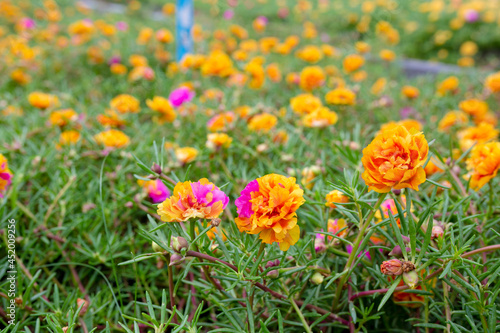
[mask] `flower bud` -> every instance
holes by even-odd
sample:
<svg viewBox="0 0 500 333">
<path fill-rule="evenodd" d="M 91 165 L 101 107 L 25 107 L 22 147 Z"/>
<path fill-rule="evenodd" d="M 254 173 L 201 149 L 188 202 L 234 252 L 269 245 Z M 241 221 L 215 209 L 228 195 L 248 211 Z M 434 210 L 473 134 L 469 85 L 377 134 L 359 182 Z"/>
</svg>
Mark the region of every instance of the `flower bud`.
<svg viewBox="0 0 500 333">
<path fill-rule="evenodd" d="M 176 265 L 182 262 L 185 258 L 181 255 L 177 253 L 173 253 L 170 258 L 170 262 L 169 266 Z"/>
<path fill-rule="evenodd" d="M 221 221 L 221 219 L 219 218 L 215 218 L 210 221 L 212 227 L 216 227 L 220 225 Z"/>
<path fill-rule="evenodd" d="M 407 285 L 412 289 L 414 289 L 418 283 L 419 279 L 417 272 L 414 270 L 410 271 L 403 274 L 403 279 L 406 284 Z"/>
<path fill-rule="evenodd" d="M 268 268 L 278 266 L 280 265 L 280 260 L 278 259 L 275 260 L 266 262 L 265 268 Z"/>
<path fill-rule="evenodd" d="M 401 190 L 399 189 L 393 189 L 392 192 L 397 196 L 399 196 L 401 194 Z"/>
<path fill-rule="evenodd" d="M 267 277 L 274 279 L 278 278 L 279 277 L 279 273 L 278 270 L 273 270 L 267 273 Z"/>
<path fill-rule="evenodd" d="M 403 269 L 403 264 L 400 260 L 396 259 L 392 259 L 388 261 L 384 261 L 381 265 L 381 272 L 386 275 L 393 276 L 397 276 L 403 274 L 404 270 Z"/>
<path fill-rule="evenodd" d="M 151 168 L 152 171 L 158 174 L 161 174 L 162 173 L 162 169 L 161 166 L 155 163 L 153 163 L 153 166 Z"/>
<path fill-rule="evenodd" d="M 442 237 L 444 235 L 444 231 L 442 227 L 438 225 L 432 227 L 431 235 L 431 239 L 436 239 L 434 238 Z"/>
<path fill-rule="evenodd" d="M 77 301 L 77 306 L 79 309 L 81 305 L 82 307 L 80 311 L 79 314 L 80 317 L 83 317 L 87 311 L 88 307 L 88 301 L 87 303 L 84 299 L 78 298 Z M 83 303 L 83 307 L 82 305 Z"/>
<path fill-rule="evenodd" d="M 326 246 L 324 239 L 318 238 L 316 238 L 314 246 L 315 248 L 316 253 L 321 253 L 325 251 L 327 247 Z"/>
<path fill-rule="evenodd" d="M 324 276 L 320 273 L 319 272 L 315 272 L 311 278 L 310 277 L 310 281 L 314 284 L 317 285 L 321 284 L 324 280 Z"/>
<path fill-rule="evenodd" d="M 174 237 L 171 237 L 171 247 L 175 252 L 179 253 L 183 250 L 181 249 L 186 249 L 190 246 L 189 245 L 186 239 L 180 236 L 176 237 L 172 236 Z"/>
<path fill-rule="evenodd" d="M 153 240 L 152 245 L 152 247 L 153 251 L 158 252 L 162 252 L 166 251 L 155 242 Z"/>
</svg>

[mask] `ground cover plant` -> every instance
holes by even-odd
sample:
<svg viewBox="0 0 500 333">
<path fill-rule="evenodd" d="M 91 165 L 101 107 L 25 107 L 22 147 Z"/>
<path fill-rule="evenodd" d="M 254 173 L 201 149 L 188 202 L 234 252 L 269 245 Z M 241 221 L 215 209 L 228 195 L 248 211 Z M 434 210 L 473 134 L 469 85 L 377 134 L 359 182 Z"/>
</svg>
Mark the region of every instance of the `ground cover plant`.
<svg viewBox="0 0 500 333">
<path fill-rule="evenodd" d="M 498 201 L 500 72 L 496 72 L 500 10 L 498 1 L 195 1 L 194 52 L 176 62 L 175 3 L 158 0 L 119 2 L 119 11 L 91 10 L 92 2 L 0 0 L 0 253 L 0 329 L 4 332 L 442 332 L 499 332 L 500 216 Z M 402 60 L 413 57 L 459 65 L 450 73 L 409 78 L 403 74 Z"/>
</svg>

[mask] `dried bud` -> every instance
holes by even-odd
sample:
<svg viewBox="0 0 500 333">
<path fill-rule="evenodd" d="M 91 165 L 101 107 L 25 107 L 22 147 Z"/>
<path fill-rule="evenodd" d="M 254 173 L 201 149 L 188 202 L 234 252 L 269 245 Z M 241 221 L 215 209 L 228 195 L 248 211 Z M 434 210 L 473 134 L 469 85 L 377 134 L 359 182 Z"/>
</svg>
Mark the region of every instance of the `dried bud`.
<svg viewBox="0 0 500 333">
<path fill-rule="evenodd" d="M 442 227 L 438 225 L 439 226 L 433 226 L 432 229 L 431 235 L 431 239 L 436 239 L 434 238 L 442 237 L 444 235 L 444 231 Z"/>
<path fill-rule="evenodd" d="M 219 218 L 215 218 L 210 221 L 212 222 L 210 222 L 212 227 L 218 227 L 220 225 L 221 221 L 221 219 Z"/>
<path fill-rule="evenodd" d="M 151 168 L 152 171 L 158 174 L 162 174 L 162 168 L 160 167 L 161 166 L 155 163 L 153 163 L 153 166 Z"/>
<path fill-rule="evenodd" d="M 417 272 L 414 271 L 416 270 L 412 270 L 412 271 L 404 273 L 403 275 L 403 279 L 406 284 L 407 285 L 412 289 L 414 289 L 416 286 L 419 280 L 419 278 Z"/>
<path fill-rule="evenodd" d="M 401 190 L 399 189 L 393 189 L 392 192 L 397 196 L 399 196 L 401 194 Z"/>
<path fill-rule="evenodd" d="M 79 316 L 82 317 L 84 316 L 88 309 L 88 301 L 87 303 L 84 299 L 78 298 L 77 301 L 77 306 L 79 309 L 81 305 L 82 307 L 79 313 Z M 83 307 L 82 305 L 83 303 Z"/>
<path fill-rule="evenodd" d="M 65 333 L 68 331 L 69 327 L 67 326 L 66 326 L 62 328 L 62 331 Z"/>
<path fill-rule="evenodd" d="M 279 277 L 279 273 L 278 270 L 273 270 L 267 273 L 267 277 L 275 279 Z"/>
<path fill-rule="evenodd" d="M 186 239 L 182 237 L 178 236 L 179 237 L 171 237 L 171 247 L 175 252 L 180 253 L 182 249 L 188 249 L 189 245 Z"/>
<path fill-rule="evenodd" d="M 320 273 L 319 272 L 315 272 L 311 278 L 310 277 L 310 281 L 314 284 L 317 285 L 321 284 L 324 280 L 324 276 Z"/>
<path fill-rule="evenodd" d="M 278 266 L 280 265 L 280 260 L 278 259 L 275 260 L 266 262 L 265 268 L 268 268 Z"/>
<path fill-rule="evenodd" d="M 403 261 L 403 265 L 402 265 L 404 273 L 405 272 L 409 272 L 415 270 L 415 266 L 412 262 L 408 261 Z"/>
<path fill-rule="evenodd" d="M 170 262 L 169 266 L 176 265 L 182 262 L 185 258 L 181 255 L 177 253 L 173 253 L 170 258 Z"/>
<path fill-rule="evenodd" d="M 404 270 L 403 269 L 403 264 L 400 260 L 396 259 L 390 259 L 392 260 L 384 261 L 381 265 L 381 272 L 386 275 L 393 276 L 397 276 L 403 274 Z"/>
<path fill-rule="evenodd" d="M 153 251 L 158 252 L 162 252 L 166 251 L 155 242 L 153 240 L 152 245 L 152 247 Z"/>
</svg>

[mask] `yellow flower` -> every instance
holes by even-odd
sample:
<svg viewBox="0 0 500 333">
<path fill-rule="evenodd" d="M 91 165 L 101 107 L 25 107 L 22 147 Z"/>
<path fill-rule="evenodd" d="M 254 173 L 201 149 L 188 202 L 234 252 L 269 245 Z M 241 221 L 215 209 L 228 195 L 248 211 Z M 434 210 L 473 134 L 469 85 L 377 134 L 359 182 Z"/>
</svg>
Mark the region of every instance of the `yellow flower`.
<svg viewBox="0 0 500 333">
<path fill-rule="evenodd" d="M 395 53 L 392 50 L 384 49 L 380 51 L 379 55 L 382 60 L 389 62 L 393 61 L 396 57 Z"/>
<path fill-rule="evenodd" d="M 325 74 L 322 68 L 318 66 L 309 66 L 311 67 L 306 67 L 301 71 L 300 76 L 300 86 L 303 90 L 308 91 L 318 88 L 324 84 L 325 78 Z"/>
<path fill-rule="evenodd" d="M 276 83 L 281 81 L 282 77 L 281 71 L 276 63 L 271 63 L 273 64 L 269 64 L 266 68 L 266 71 L 267 75 L 271 81 Z"/>
<path fill-rule="evenodd" d="M 306 127 L 319 128 L 325 127 L 333 125 L 337 122 L 338 118 L 337 114 L 326 107 L 320 107 L 311 113 L 304 115 L 303 122 Z"/>
<path fill-rule="evenodd" d="M 297 51 L 296 56 L 300 59 L 307 62 L 311 63 L 315 63 L 319 61 L 323 58 L 323 54 L 320 48 L 316 46 L 312 45 L 308 45 L 301 49 L 301 50 Z"/>
<path fill-rule="evenodd" d="M 94 140 L 99 144 L 103 145 L 108 148 L 121 148 L 125 147 L 130 143 L 130 139 L 127 135 L 122 132 L 114 129 L 110 129 L 99 133 L 94 136 Z"/>
<path fill-rule="evenodd" d="M 206 147 L 212 150 L 216 150 L 222 147 L 227 148 L 231 145 L 233 139 L 231 137 L 224 133 L 211 133 L 207 135 L 207 138 Z"/>
<path fill-rule="evenodd" d="M 463 56 L 473 56 L 477 53 L 478 49 L 478 48 L 477 44 L 472 41 L 465 41 L 460 47 L 460 54 Z"/>
<path fill-rule="evenodd" d="M 161 43 L 172 43 L 174 40 L 174 38 L 172 34 L 168 29 L 162 28 L 163 29 L 159 29 L 156 33 L 156 40 Z"/>
<path fill-rule="evenodd" d="M 160 117 L 156 119 L 159 123 L 163 123 L 167 122 L 169 123 L 173 122 L 176 118 L 176 113 L 169 100 L 163 97 L 159 96 L 155 96 L 152 100 L 148 99 L 145 104 L 152 110 L 160 113 Z"/>
<path fill-rule="evenodd" d="M 470 187 L 476 191 L 480 189 L 494 177 L 496 176 L 498 171 L 500 168 L 500 142 L 491 142 L 489 143 L 484 143 L 476 145 L 472 150 L 470 157 L 466 160 L 467 170 L 469 170 L 468 174 L 464 176 L 464 178 L 470 180 Z"/>
<path fill-rule="evenodd" d="M 190 147 L 184 147 L 182 148 L 176 148 L 175 151 L 175 155 L 178 161 L 182 164 L 186 164 L 191 162 L 195 160 L 198 154 L 198 150 L 194 148 Z"/>
<path fill-rule="evenodd" d="M 114 74 L 118 75 L 122 75 L 127 73 L 127 68 L 125 65 L 116 63 L 117 64 L 112 64 L 110 67 L 110 71 Z"/>
<path fill-rule="evenodd" d="M 299 114 L 306 114 L 311 113 L 317 109 L 322 106 L 321 100 L 313 95 L 308 93 L 304 94 L 301 94 L 295 97 L 290 100 L 290 105 L 293 111 Z"/>
<path fill-rule="evenodd" d="M 361 68 L 364 64 L 365 60 L 361 55 L 356 54 L 352 54 L 347 56 L 346 56 L 343 61 L 343 67 L 345 72 L 347 73 L 351 73 L 356 71 Z"/>
<path fill-rule="evenodd" d="M 370 52 L 371 48 L 371 47 L 368 43 L 361 41 L 359 41 L 355 43 L 355 47 L 358 52 L 362 54 L 364 54 Z"/>
<path fill-rule="evenodd" d="M 334 209 L 334 208 L 338 207 L 334 204 L 336 203 L 345 203 L 349 202 L 349 198 L 346 196 L 341 192 L 337 190 L 333 190 L 327 194 L 325 199 L 326 201 L 326 206 Z"/>
<path fill-rule="evenodd" d="M 110 101 L 110 104 L 111 108 L 123 114 L 126 113 L 138 113 L 140 110 L 140 103 L 137 99 L 130 95 L 124 94 L 122 94 L 117 96 Z"/>
<path fill-rule="evenodd" d="M 352 91 L 346 88 L 340 87 L 335 89 L 328 92 L 325 97 L 326 102 L 330 104 L 337 105 L 354 105 L 356 101 L 356 94 Z"/>
<path fill-rule="evenodd" d="M 277 117 L 271 114 L 267 113 L 264 113 L 253 116 L 250 120 L 248 127 L 250 130 L 258 132 L 267 132 L 271 129 L 274 128 L 277 122 Z"/>
<path fill-rule="evenodd" d="M 395 189 L 411 188 L 418 191 L 418 186 L 426 181 L 426 176 L 423 166 L 427 159 L 429 149 L 428 144 L 423 134 L 413 129 L 409 131 L 403 126 L 398 126 L 394 128 L 380 133 L 363 151 L 362 163 L 365 169 L 362 177 L 370 189 L 380 193 L 385 193 Z"/>
<path fill-rule="evenodd" d="M 379 95 L 385 88 L 387 83 L 387 79 L 385 78 L 378 78 L 371 88 L 371 93 L 375 95 Z"/>
<path fill-rule="evenodd" d="M 59 139 L 59 144 L 56 146 L 59 148 L 62 146 L 72 145 L 77 143 L 80 139 L 81 138 L 81 134 L 77 131 L 73 130 L 69 130 L 61 133 Z"/>
<path fill-rule="evenodd" d="M 226 77 L 234 72 L 232 60 L 227 54 L 220 50 L 215 50 L 210 53 L 201 67 L 201 71 L 202 75 L 207 76 L 213 76 Z"/>
</svg>

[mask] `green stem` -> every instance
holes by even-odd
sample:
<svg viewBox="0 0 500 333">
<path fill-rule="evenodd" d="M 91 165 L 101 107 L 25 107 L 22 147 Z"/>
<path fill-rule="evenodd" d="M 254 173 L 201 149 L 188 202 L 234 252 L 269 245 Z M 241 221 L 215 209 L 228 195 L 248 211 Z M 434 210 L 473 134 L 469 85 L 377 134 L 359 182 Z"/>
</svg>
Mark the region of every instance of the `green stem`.
<svg viewBox="0 0 500 333">
<path fill-rule="evenodd" d="M 351 272 L 353 263 L 354 262 L 360 245 L 364 237 L 366 230 L 370 224 L 371 221 L 375 215 L 386 196 L 388 193 L 380 193 L 377 201 L 373 209 L 368 216 L 365 221 L 360 220 L 359 228 L 360 230 L 355 241 L 353 245 L 352 251 L 348 259 L 348 261 L 344 269 L 349 271 L 343 275 L 336 290 L 334 301 L 332 305 L 332 312 L 336 310 L 341 295 L 345 284 L 347 282 Z M 360 212 L 360 218 L 362 215 Z"/>
<path fill-rule="evenodd" d="M 443 281 L 442 280 L 443 294 L 444 301 L 445 307 L 445 314 L 447 322 L 446 327 L 446 332 L 449 333 L 450 333 L 451 327 L 450 323 L 448 322 L 451 322 L 451 311 L 448 300 L 448 285 Z"/>
<path fill-rule="evenodd" d="M 291 298 L 290 297 L 290 302 L 293 307 L 298 315 L 304 326 L 305 331 L 308 333 L 312 333 L 312 331 L 307 322 L 299 307 L 297 305 L 295 301 Z"/>
<path fill-rule="evenodd" d="M 488 210 L 486 220 L 486 221 L 491 217 L 493 210 L 493 202 L 494 192 L 491 180 L 489 183 L 489 193 Z"/>
</svg>

